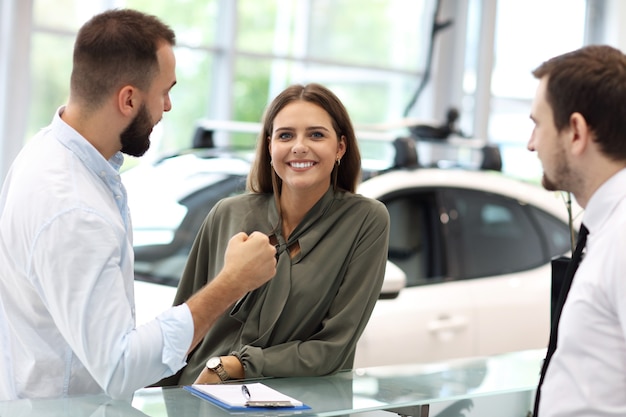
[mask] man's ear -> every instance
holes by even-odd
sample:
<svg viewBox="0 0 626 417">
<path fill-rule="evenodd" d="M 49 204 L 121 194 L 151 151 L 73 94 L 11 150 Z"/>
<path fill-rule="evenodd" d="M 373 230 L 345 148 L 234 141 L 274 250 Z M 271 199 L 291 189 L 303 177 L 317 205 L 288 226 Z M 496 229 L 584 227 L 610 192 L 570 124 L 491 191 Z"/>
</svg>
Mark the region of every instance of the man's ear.
<svg viewBox="0 0 626 417">
<path fill-rule="evenodd" d="M 138 99 L 137 90 L 133 86 L 127 85 L 119 89 L 118 96 L 118 107 L 120 111 L 123 115 L 128 117 L 132 117 L 135 111 L 139 104 Z"/>
<path fill-rule="evenodd" d="M 593 134 L 583 115 L 575 111 L 570 117 L 569 126 L 571 134 L 571 151 L 576 155 L 581 155 L 591 144 Z"/>
</svg>

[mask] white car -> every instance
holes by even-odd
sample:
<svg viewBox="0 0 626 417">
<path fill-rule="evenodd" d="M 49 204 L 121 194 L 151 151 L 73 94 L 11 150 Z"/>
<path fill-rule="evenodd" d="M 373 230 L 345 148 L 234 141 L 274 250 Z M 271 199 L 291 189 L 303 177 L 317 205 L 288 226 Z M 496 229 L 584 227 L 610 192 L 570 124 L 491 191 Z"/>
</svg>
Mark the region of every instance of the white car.
<svg viewBox="0 0 626 417">
<path fill-rule="evenodd" d="M 391 219 L 389 259 L 407 274 L 407 285 L 394 299 L 380 299 L 358 345 L 355 367 L 420 362 L 431 362 L 453 358 L 489 355 L 513 351 L 546 347 L 548 343 L 551 299 L 551 258 L 568 253 L 572 248 L 567 208 L 561 193 L 553 193 L 495 172 L 434 169 L 392 171 L 361 183 L 359 193 L 380 200 L 387 205 Z M 574 228 L 581 222 L 580 209 L 574 204 Z"/>
<path fill-rule="evenodd" d="M 460 169 L 396 169 L 376 175 L 362 183 L 357 192 L 381 200 L 387 205 L 391 219 L 389 258 L 383 291 L 357 348 L 355 367 L 425 362 L 545 347 L 548 341 L 551 292 L 550 258 L 568 253 L 571 249 L 567 210 L 561 195 L 505 176 L 497 172 Z M 186 257 L 200 224 L 210 209 L 220 198 L 243 192 L 249 162 L 241 158 L 192 153 L 167 159 L 158 164 L 134 168 L 122 174 L 128 191 L 135 238 L 136 266 L 135 296 L 138 324 L 143 323 L 171 305 Z"/>
</svg>

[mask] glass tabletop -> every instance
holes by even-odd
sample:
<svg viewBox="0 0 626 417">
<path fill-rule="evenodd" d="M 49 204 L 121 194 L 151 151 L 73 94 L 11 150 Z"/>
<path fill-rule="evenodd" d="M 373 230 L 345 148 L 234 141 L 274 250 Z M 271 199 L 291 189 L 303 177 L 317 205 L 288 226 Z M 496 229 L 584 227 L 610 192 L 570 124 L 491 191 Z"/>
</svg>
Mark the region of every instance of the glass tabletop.
<svg viewBox="0 0 626 417">
<path fill-rule="evenodd" d="M 380 410 L 387 410 L 409 415 L 430 415 L 426 413 L 418 414 L 421 407 L 444 407 L 455 403 L 462 404 L 480 397 L 493 397 L 514 393 L 524 393 L 525 402 L 534 392 L 539 376 L 540 365 L 545 353 L 543 349 L 486 357 L 455 360 L 440 363 L 377 367 L 358 369 L 324 377 L 268 378 L 259 381 L 310 406 L 310 410 L 294 411 L 283 409 L 271 412 L 245 412 L 246 415 L 289 415 L 331 417 Z M 69 417 L 102 416 L 144 416 L 157 417 L 200 416 L 223 417 L 234 415 L 208 401 L 193 395 L 181 387 L 166 388 L 145 388 L 137 391 L 131 404 L 120 401 L 114 401 L 104 396 L 90 396 L 51 400 L 24 400 L 0 402 L 0 416 L 65 416 Z"/>
</svg>

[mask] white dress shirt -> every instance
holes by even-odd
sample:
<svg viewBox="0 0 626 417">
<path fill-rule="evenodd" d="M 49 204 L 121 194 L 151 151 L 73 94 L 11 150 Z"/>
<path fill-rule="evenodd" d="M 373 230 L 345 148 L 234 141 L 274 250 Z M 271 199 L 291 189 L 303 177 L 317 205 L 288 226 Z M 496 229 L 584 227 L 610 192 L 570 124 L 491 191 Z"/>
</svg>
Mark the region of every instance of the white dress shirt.
<svg viewBox="0 0 626 417">
<path fill-rule="evenodd" d="M 192 317 L 186 304 L 170 309 L 151 322 L 136 328 L 133 286 L 133 261 L 132 232 L 125 190 L 118 175 L 123 158 L 119 152 L 109 162 L 88 142 L 60 118 L 61 107 L 50 124 L 29 142 L 14 161 L 0 194 L 0 323 L 0 356 L 0 399 L 59 397 L 103 392 L 114 398 L 130 399 L 135 390 L 172 374 L 182 367 L 193 336 Z"/>
<path fill-rule="evenodd" d="M 585 210 L 583 221 L 589 232 L 584 258 L 577 271 L 561 315 L 558 335 L 557 348 L 548 367 L 543 385 L 539 410 L 539 417 L 626 416 L 626 170 L 622 170 L 607 181 L 593 194 Z"/>
</svg>

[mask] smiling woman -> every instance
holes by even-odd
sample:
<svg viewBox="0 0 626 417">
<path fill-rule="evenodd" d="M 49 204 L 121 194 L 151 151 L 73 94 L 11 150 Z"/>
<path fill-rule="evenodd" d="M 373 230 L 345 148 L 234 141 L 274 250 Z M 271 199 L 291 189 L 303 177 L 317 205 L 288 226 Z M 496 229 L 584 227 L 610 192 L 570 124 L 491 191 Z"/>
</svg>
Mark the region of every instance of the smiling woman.
<svg viewBox="0 0 626 417">
<path fill-rule="evenodd" d="M 221 267 L 226 238 L 239 232 L 262 231 L 277 248 L 277 273 L 270 282 L 247 295 L 217 321 L 209 334 L 188 359 L 188 365 L 177 375 L 160 384 L 214 383 L 224 379 L 325 375 L 352 368 L 357 341 L 368 321 L 381 289 L 386 266 L 389 226 L 389 216 L 384 205 L 378 201 L 353 194 L 360 176 L 360 157 L 355 135 L 348 113 L 334 93 L 319 84 L 291 85 L 275 98 L 266 111 L 248 184 L 250 193 L 220 200 L 209 213 L 196 238 L 178 288 L 175 304 L 182 303 L 206 284 L 212 270 Z"/>
</svg>

